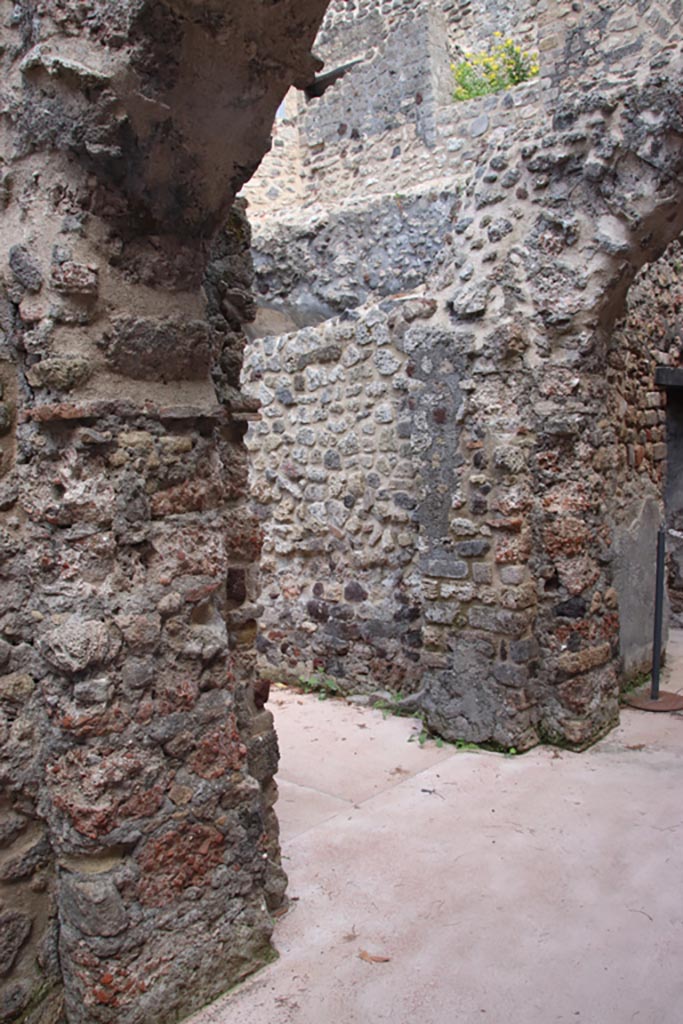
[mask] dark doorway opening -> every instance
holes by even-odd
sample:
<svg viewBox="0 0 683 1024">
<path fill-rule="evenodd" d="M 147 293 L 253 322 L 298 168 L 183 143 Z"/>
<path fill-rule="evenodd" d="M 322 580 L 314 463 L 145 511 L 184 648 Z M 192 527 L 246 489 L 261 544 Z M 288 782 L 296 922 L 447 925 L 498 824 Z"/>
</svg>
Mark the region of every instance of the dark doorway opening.
<svg viewBox="0 0 683 1024">
<path fill-rule="evenodd" d="M 668 568 L 667 575 L 671 627 L 683 628 L 683 368 L 676 369 L 660 367 L 656 372 L 656 383 L 666 389 L 667 398 L 666 415 L 667 471 L 664 497 L 667 529 Z"/>
</svg>

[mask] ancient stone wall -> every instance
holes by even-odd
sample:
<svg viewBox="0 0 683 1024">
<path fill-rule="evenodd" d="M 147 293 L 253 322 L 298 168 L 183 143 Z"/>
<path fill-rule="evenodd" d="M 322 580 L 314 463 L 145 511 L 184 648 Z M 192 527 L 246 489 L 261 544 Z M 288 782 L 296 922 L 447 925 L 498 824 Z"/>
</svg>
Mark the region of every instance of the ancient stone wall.
<svg viewBox="0 0 683 1024">
<path fill-rule="evenodd" d="M 652 57 L 674 35 L 679 17 L 675 3 L 647 3 L 642 12 L 636 3 L 567 5 L 528 3 L 510 5 L 492 0 L 456 4 L 449 0 L 392 0 L 385 4 L 343 3 L 331 5 L 315 46 L 329 70 L 357 57 L 361 61 L 319 98 L 307 102 L 298 92 L 290 96 L 286 120 L 275 128 L 273 151 L 265 158 L 260 174 L 245 187 L 252 223 L 271 216 L 275 210 L 317 204 L 333 206 L 343 197 L 404 190 L 419 183 L 476 168 L 486 149 L 510 126 L 524 127 L 524 123 L 535 118 L 580 76 L 586 88 L 599 90 L 610 84 L 612 73 L 621 74 L 623 64 L 643 55 L 649 44 Z M 517 43 L 540 54 L 541 79 L 514 90 L 469 103 L 450 103 L 453 87 L 450 64 L 460 51 L 485 49 L 495 30 L 510 34 Z"/>
<path fill-rule="evenodd" d="M 389 34 L 377 44 L 413 89 L 403 109 L 394 90 L 345 111 L 337 87 L 376 81 L 367 60 L 319 100 L 328 133 L 318 154 L 311 106 L 302 193 L 311 197 L 377 194 L 377 210 L 396 216 L 396 179 L 411 185 L 411 202 L 434 195 L 436 230 L 444 228 L 443 196 L 458 196 L 424 282 L 415 282 L 412 256 L 382 280 L 378 243 L 364 249 L 372 271 L 350 298 L 365 304 L 296 338 L 265 339 L 249 370 L 274 397 L 262 420 L 237 389 L 245 322 L 252 314 L 247 228 L 230 203 L 263 154 L 277 107 L 290 84 L 308 85 L 318 67 L 308 51 L 325 2 L 233 3 L 49 0 L 14 5 L 2 26 L 0 378 L 0 594 L 0 895 L 0 1021 L 145 1024 L 179 1019 L 269 957 L 270 907 L 283 896 L 271 783 L 278 753 L 271 718 L 250 688 L 259 610 L 255 567 L 264 506 L 286 544 L 310 544 L 307 576 L 295 606 L 270 536 L 267 554 L 277 571 L 274 601 L 295 638 L 265 636 L 268 657 L 324 671 L 335 657 L 367 683 L 420 689 L 419 708 L 441 735 L 525 747 L 544 737 L 581 747 L 616 721 L 620 620 L 615 575 L 617 505 L 607 481 L 617 450 L 619 400 L 605 369 L 613 323 L 636 271 L 683 231 L 680 16 L 679 2 L 545 4 L 536 18 L 544 77 L 521 91 L 464 109 L 451 141 L 439 134 L 446 8 L 384 8 L 434 60 L 418 67 Z M 274 456 L 258 508 L 247 508 L 244 432 L 252 420 Z M 373 231 L 382 219 L 366 213 L 327 220 L 339 237 Z M 365 172 L 373 146 L 388 143 L 386 187 Z M 378 544 L 392 554 L 375 577 L 366 562 Z M 424 165 L 438 184 L 412 190 Z M 398 157 L 412 161 L 405 179 L 392 176 Z M 316 423 L 325 423 L 324 445 L 308 443 Z M 314 241 L 297 250 L 304 267 Z M 403 281 L 410 295 L 387 294 Z M 431 227 L 414 245 L 431 245 Z M 337 494 L 321 498 L 329 479 Z"/>
<path fill-rule="evenodd" d="M 254 387 L 267 390 L 262 428 L 275 454 L 257 459 L 259 510 L 265 524 L 263 671 L 342 672 L 344 689 L 382 687 L 377 650 L 391 660 L 390 687 L 421 692 L 418 703 L 429 724 L 444 736 L 523 747 L 544 738 L 581 747 L 616 722 L 619 674 L 631 654 L 631 670 L 643 655 L 641 637 L 622 629 L 619 604 L 635 550 L 645 549 L 661 517 L 661 396 L 640 380 L 636 402 L 658 422 L 642 422 L 651 472 L 634 474 L 637 442 L 628 432 L 617 373 L 604 371 L 613 355 L 612 329 L 639 266 L 658 257 L 683 226 L 680 198 L 681 127 L 676 112 L 680 87 L 680 12 L 677 5 L 624 3 L 545 6 L 536 20 L 541 79 L 499 96 L 435 109 L 433 136 L 420 138 L 413 115 L 381 128 L 374 120 L 380 86 L 355 89 L 354 70 L 305 110 L 303 135 L 316 131 L 316 103 L 324 145 L 303 159 L 304 193 L 312 206 L 269 221 L 256 211 L 259 304 L 306 323 L 303 308 L 283 307 L 284 294 L 305 295 L 312 318 L 334 313 L 334 272 L 340 273 L 342 302 L 355 310 L 310 331 L 255 340 L 248 361 Z M 350 240 L 363 234 L 368 259 L 382 243 L 381 220 L 373 221 L 372 210 L 389 214 L 401 174 L 412 180 L 408 196 L 453 197 L 439 235 L 444 241 L 406 294 L 392 298 L 378 280 L 348 289 L 355 267 Z M 368 644 L 363 622 L 379 620 L 388 569 L 400 567 L 401 594 L 411 612 L 411 647 L 403 642 L 394 617 L 389 642 Z M 360 474 L 365 504 L 351 492 L 342 536 L 324 542 L 310 523 L 310 503 L 322 503 L 327 477 L 343 493 L 352 474 Z M 392 537 L 398 537 L 393 492 L 414 497 L 399 561 L 373 569 L 368 539 L 379 516 Z M 393 421 L 371 435 L 373 358 L 390 352 L 404 393 L 387 377 Z M 374 475 L 381 436 L 392 444 L 403 478 L 414 477 L 411 491 L 389 475 L 382 505 L 365 476 L 362 450 Z M 367 422 L 367 447 L 326 469 L 324 458 Z M 380 343 L 364 357 L 353 382 L 345 364 L 379 322 Z M 296 366 L 330 347 L 336 355 L 307 376 Z M 361 602 L 349 601 L 343 590 L 361 571 Z M 297 269 L 320 266 L 320 284 L 305 284 Z M 412 25 L 444 13 L 417 7 Z M 417 300 L 423 313 L 409 323 L 403 313 Z M 347 133 L 354 117 L 359 127 L 353 151 Z M 264 251 L 275 239 L 279 258 L 276 266 Z M 651 585 L 651 567 L 643 565 L 643 594 Z M 333 383 L 335 411 L 321 397 Z M 329 432 L 330 421 L 341 425 L 337 446 Z M 310 444 L 297 441 L 303 416 Z M 413 141 L 403 150 L 396 132 Z"/>
<path fill-rule="evenodd" d="M 245 502 L 247 469 L 243 438 L 251 407 L 238 392 L 244 321 L 251 315 L 249 233 L 242 211 L 229 206 L 265 150 L 275 109 L 294 79 L 309 80 L 316 66 L 308 51 L 325 3 L 219 4 L 60 1 L 4 7 L 0 61 L 0 399 L 0 1022 L 145 1024 L 177 1021 L 270 958 L 271 914 L 284 893 L 273 807 L 277 746 L 271 718 L 251 692 L 255 606 L 254 567 L 260 548 L 260 526 Z"/>
<path fill-rule="evenodd" d="M 669 592 L 675 621 L 680 614 L 682 583 L 680 566 L 683 547 L 679 535 L 683 521 L 674 497 L 680 472 L 680 438 L 672 439 L 673 464 L 667 465 L 666 409 L 667 393 L 655 383 L 656 367 L 680 367 L 683 362 L 681 304 L 683 299 L 681 245 L 674 241 L 657 263 L 641 270 L 629 293 L 626 316 L 613 332 L 608 351 L 608 378 L 612 386 L 612 413 L 616 426 L 617 452 L 611 482 L 615 496 L 615 525 L 621 537 L 615 580 L 619 598 L 622 644 L 626 678 L 649 667 L 653 616 L 652 568 L 656 546 L 655 532 L 661 520 L 661 502 L 667 488 L 671 492 L 668 543 L 670 558 Z"/>
<path fill-rule="evenodd" d="M 509 0 L 435 0 L 430 5 L 439 15 L 448 32 L 450 52 L 455 55 L 459 49 L 477 50 L 488 43 L 495 32 L 513 35 L 526 46 L 534 45 L 540 20 L 538 0 L 530 0 L 520 3 Z M 328 62 L 363 48 L 376 45 L 376 41 L 418 14 L 426 6 L 423 0 L 381 0 L 375 4 L 370 0 L 332 0 L 316 40 L 316 53 Z"/>
<path fill-rule="evenodd" d="M 451 63 L 464 50 L 483 50 L 492 40 L 494 31 L 511 32 L 516 42 L 533 51 L 538 44 L 539 21 L 534 4 L 465 3 L 394 0 L 383 4 L 332 4 L 316 41 L 316 52 L 330 70 L 357 59 L 341 83 L 331 86 L 321 98 L 306 101 L 298 92 L 289 95 L 287 117 L 274 126 L 273 147 L 258 176 L 245 187 L 252 222 L 271 215 L 275 210 L 316 204 L 335 205 L 342 197 L 384 193 L 390 187 L 399 192 L 441 176 L 459 155 L 462 166 L 474 167 L 489 140 L 484 136 L 535 114 L 539 91 L 533 84 L 506 94 L 490 97 L 483 103 L 453 105 Z"/>
<path fill-rule="evenodd" d="M 244 369 L 244 384 L 262 402 L 262 420 L 250 429 L 248 442 L 252 461 L 252 496 L 266 532 L 261 564 L 263 614 L 258 642 L 265 673 L 273 671 L 276 677 L 306 678 L 318 672 L 333 676 L 341 689 L 354 693 L 384 689 L 411 691 L 419 688 L 421 635 L 414 591 L 418 537 L 415 516 L 418 500 L 411 441 L 415 383 L 408 375 L 409 356 L 395 330 L 397 320 L 404 324 L 433 314 L 433 304 L 413 301 L 389 311 L 373 308 L 362 315 L 264 341 L 249 348 Z"/>
<path fill-rule="evenodd" d="M 259 304 L 254 331 L 262 334 L 265 315 L 278 315 L 293 326 L 308 326 L 355 308 L 372 298 L 377 299 L 407 292 L 423 284 L 431 269 L 441 258 L 460 206 L 458 193 L 447 188 L 437 189 L 414 187 L 406 192 L 360 198 L 326 211 L 318 208 L 307 215 L 290 211 L 278 218 L 264 222 L 259 230 L 254 255 L 256 278 L 255 298 Z"/>
</svg>

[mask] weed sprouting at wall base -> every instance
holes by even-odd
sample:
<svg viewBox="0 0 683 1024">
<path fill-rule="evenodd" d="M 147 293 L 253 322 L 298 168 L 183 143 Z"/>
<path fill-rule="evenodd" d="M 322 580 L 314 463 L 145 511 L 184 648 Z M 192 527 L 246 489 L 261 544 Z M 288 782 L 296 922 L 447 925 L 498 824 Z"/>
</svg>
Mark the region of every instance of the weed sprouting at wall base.
<svg viewBox="0 0 683 1024">
<path fill-rule="evenodd" d="M 341 695 L 341 689 L 338 683 L 333 677 L 320 673 L 314 673 L 307 677 L 300 677 L 299 684 L 306 693 L 317 692 L 319 700 L 324 700 L 330 697 Z"/>
</svg>

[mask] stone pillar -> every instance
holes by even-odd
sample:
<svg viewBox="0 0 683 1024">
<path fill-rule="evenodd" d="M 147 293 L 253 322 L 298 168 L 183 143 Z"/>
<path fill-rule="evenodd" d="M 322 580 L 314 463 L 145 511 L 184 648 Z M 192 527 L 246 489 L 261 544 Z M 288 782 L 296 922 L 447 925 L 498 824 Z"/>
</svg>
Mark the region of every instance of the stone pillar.
<svg viewBox="0 0 683 1024">
<path fill-rule="evenodd" d="M 535 127 L 493 144 L 465 188 L 450 264 L 445 260 L 434 287 L 449 293 L 450 336 L 439 345 L 426 336 L 415 371 L 425 382 L 422 421 L 431 424 L 421 467 L 424 595 L 444 610 L 425 630 L 425 693 L 421 704 L 429 725 L 448 739 L 466 738 L 520 750 L 542 739 L 580 749 L 594 741 L 618 721 L 618 680 L 621 670 L 619 589 L 620 546 L 634 543 L 623 528 L 623 477 L 608 362 L 610 336 L 638 268 L 658 258 L 683 227 L 683 139 L 679 115 L 681 68 L 680 40 L 664 48 L 636 18 L 619 23 L 620 13 L 587 4 L 585 19 L 562 33 L 559 7 L 543 16 L 541 50 L 549 73 Z M 619 66 L 622 77 L 602 93 L 588 68 L 616 66 L 608 24 L 629 28 L 638 71 Z M 657 523 L 644 518 L 635 543 L 654 533 Z M 672 26 L 667 22 L 657 28 L 661 40 Z"/>
<path fill-rule="evenodd" d="M 273 115 L 287 87 L 313 73 L 308 49 L 325 5 L 319 0 L 273 6 L 75 2 L 15 5 L 2 28 L 2 121 L 0 125 L 0 767 L 0 1021 L 159 1023 L 180 1019 L 269 959 L 270 915 L 284 891 L 273 805 L 277 747 L 269 713 L 258 709 L 248 686 L 256 609 L 252 567 L 260 548 L 260 530 L 245 506 L 246 460 L 242 439 L 251 409 L 238 393 L 243 321 L 251 316 L 249 234 L 242 211 L 230 208 L 235 192 L 266 150 Z"/>
</svg>

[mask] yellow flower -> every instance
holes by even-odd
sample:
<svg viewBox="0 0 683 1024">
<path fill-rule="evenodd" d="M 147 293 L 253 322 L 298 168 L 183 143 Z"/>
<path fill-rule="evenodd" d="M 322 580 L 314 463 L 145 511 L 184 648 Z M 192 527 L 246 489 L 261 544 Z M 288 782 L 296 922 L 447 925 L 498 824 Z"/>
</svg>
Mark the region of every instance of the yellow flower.
<svg viewBox="0 0 683 1024">
<path fill-rule="evenodd" d="M 479 53 L 466 52 L 462 61 L 452 66 L 455 82 L 454 98 L 460 100 L 494 93 L 526 81 L 538 75 L 540 68 L 539 54 L 525 51 L 510 38 L 504 39 L 501 32 L 495 32 L 492 41 L 487 50 Z"/>
</svg>

